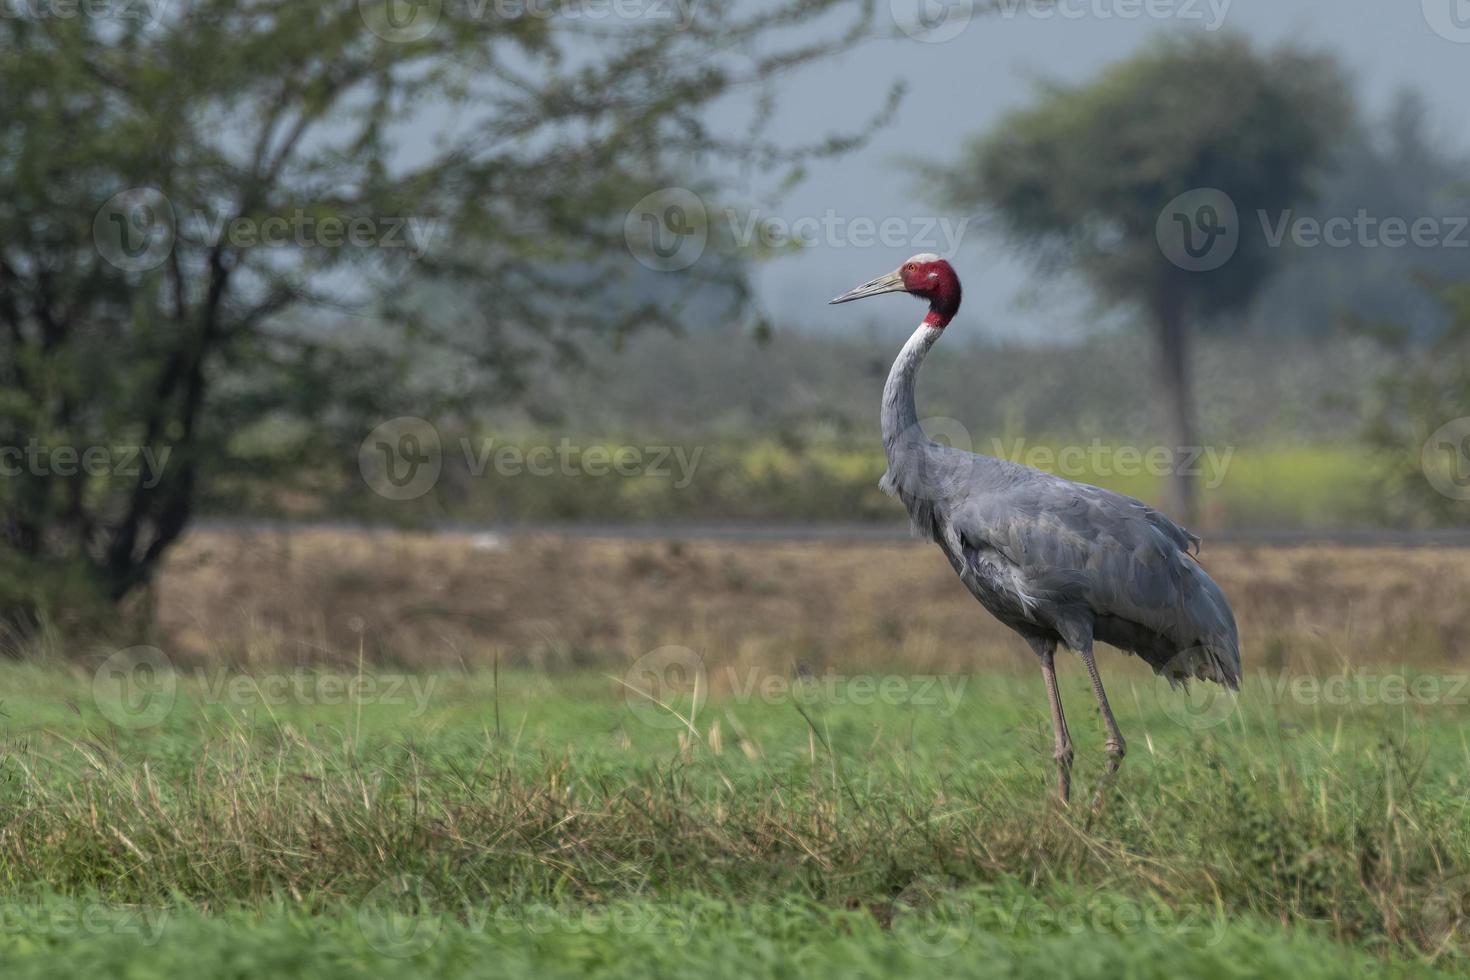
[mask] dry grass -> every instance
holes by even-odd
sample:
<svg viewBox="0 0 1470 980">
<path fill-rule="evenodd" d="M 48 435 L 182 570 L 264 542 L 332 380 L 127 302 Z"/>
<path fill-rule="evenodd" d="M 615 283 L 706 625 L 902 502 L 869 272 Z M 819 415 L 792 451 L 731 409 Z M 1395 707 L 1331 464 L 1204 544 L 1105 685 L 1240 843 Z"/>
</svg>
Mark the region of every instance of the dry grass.
<svg viewBox="0 0 1470 980">
<path fill-rule="evenodd" d="M 316 531 L 195 534 L 177 549 L 159 584 L 159 641 L 178 659 L 220 659 L 241 663 L 356 663 L 360 644 L 370 662 L 421 667 L 484 665 L 494 658 L 549 670 L 629 659 L 666 643 L 694 647 L 715 663 L 752 663 L 788 669 L 793 662 L 855 670 L 900 664 L 915 670 L 946 672 L 1025 665 L 1020 644 L 970 599 L 936 549 L 924 543 L 736 543 L 724 541 L 627 541 L 519 536 L 488 541 L 469 535 Z M 1463 663 L 1470 616 L 1470 551 L 1328 546 L 1253 547 L 1206 544 L 1202 560 L 1230 596 L 1240 622 L 1248 669 L 1322 670 L 1372 662 L 1447 667 Z"/>
</svg>

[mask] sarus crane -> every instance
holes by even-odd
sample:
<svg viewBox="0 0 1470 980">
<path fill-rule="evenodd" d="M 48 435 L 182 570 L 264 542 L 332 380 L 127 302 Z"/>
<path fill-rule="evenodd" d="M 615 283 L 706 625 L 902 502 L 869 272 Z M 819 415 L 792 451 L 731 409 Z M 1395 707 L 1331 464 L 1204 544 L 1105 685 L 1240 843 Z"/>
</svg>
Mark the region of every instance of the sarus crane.
<svg viewBox="0 0 1470 980">
<path fill-rule="evenodd" d="M 1017 463 L 935 443 L 922 430 L 914 401 L 917 370 L 960 308 L 961 285 L 950 263 L 934 254 L 921 252 L 891 271 L 829 301 L 835 304 L 901 291 L 928 302 L 928 312 L 894 361 L 882 394 L 881 425 L 888 468 L 879 486 L 906 506 L 916 535 L 936 542 L 965 586 L 988 611 L 1026 640 L 1040 662 L 1054 731 L 1059 797 L 1065 804 L 1070 796 L 1073 749 L 1057 685 L 1054 660 L 1059 642 L 1077 653 L 1085 666 L 1107 733 L 1107 762 L 1094 807 L 1123 759 L 1127 746 L 1108 702 L 1094 658 L 1094 640 L 1139 656 L 1175 687 L 1196 678 L 1239 690 L 1240 658 L 1236 623 L 1223 591 L 1196 561 L 1200 538 L 1136 499 L 1055 476 Z"/>
</svg>

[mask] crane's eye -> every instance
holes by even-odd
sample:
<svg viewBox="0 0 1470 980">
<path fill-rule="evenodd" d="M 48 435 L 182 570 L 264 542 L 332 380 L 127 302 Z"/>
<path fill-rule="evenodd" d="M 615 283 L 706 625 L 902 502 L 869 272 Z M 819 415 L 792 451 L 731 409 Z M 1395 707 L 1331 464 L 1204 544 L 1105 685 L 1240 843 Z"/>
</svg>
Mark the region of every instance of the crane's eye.
<svg viewBox="0 0 1470 980">
<path fill-rule="evenodd" d="M 912 272 L 916 269 L 914 263 L 910 263 L 905 266 L 904 271 L 907 272 Z"/>
</svg>

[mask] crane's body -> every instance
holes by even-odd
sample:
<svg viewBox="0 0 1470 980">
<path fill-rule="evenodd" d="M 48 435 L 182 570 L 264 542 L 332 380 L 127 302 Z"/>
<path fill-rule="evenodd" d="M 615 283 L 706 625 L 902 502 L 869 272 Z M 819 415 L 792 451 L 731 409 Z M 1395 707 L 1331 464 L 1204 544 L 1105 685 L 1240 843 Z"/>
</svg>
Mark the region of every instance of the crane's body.
<svg viewBox="0 0 1470 980">
<path fill-rule="evenodd" d="M 916 371 L 959 308 L 960 285 L 947 261 L 921 253 L 895 271 L 832 300 L 837 303 L 900 290 L 930 301 L 930 311 L 896 359 L 883 390 L 881 420 L 888 467 L 880 487 L 903 502 L 916 534 L 936 542 L 970 593 L 994 616 L 1026 639 L 1040 660 L 1052 713 L 1061 797 L 1069 797 L 1072 748 L 1056 686 L 1053 658 L 1059 642 L 1078 653 L 1085 663 L 1109 733 L 1110 777 L 1126 751 L 1097 672 L 1092 648 L 1095 638 L 1139 656 L 1173 684 L 1198 678 L 1238 689 L 1240 664 L 1236 624 L 1225 595 L 1194 558 L 1200 539 L 1138 500 L 1096 487 L 1077 483 L 1012 462 L 934 443 L 922 430 L 915 406 Z"/>
</svg>

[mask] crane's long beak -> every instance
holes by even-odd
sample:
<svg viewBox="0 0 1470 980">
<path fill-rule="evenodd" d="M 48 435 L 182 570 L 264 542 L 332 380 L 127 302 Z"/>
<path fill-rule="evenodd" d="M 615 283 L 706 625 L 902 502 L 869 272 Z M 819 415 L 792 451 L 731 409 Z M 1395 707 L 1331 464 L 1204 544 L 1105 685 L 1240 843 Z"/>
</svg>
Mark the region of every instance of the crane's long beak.
<svg viewBox="0 0 1470 980">
<path fill-rule="evenodd" d="M 874 279 L 843 294 L 829 301 L 829 305 L 840 304 L 876 295 L 905 290 L 905 286 L 897 270 Z"/>
</svg>

